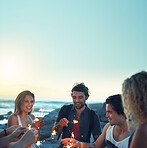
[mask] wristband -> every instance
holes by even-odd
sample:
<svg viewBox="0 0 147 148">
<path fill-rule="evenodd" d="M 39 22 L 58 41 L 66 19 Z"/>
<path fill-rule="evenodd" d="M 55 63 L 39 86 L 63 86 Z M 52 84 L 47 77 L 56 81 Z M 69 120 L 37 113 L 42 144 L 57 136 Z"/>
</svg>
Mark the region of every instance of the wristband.
<svg viewBox="0 0 147 148">
<path fill-rule="evenodd" d="M 4 130 L 5 136 L 7 136 L 7 132 L 5 128 Z"/>
</svg>

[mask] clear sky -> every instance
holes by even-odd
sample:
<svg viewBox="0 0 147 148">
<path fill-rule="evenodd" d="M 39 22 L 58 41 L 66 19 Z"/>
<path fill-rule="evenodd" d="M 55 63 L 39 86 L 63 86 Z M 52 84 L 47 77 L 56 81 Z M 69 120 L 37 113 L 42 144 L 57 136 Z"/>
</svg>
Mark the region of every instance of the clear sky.
<svg viewBox="0 0 147 148">
<path fill-rule="evenodd" d="M 142 70 L 147 70 L 147 0 L 41 0 L 0 0 L 0 98 L 4 99 L 8 98 L 13 99 L 23 90 L 29 90 L 33 92 L 38 100 L 40 99 L 44 99 L 60 101 L 71 101 L 70 92 L 72 87 L 75 82 L 84 82 L 91 92 L 89 101 L 102 102 L 109 96 L 114 94 L 121 93 L 121 88 L 122 82 L 133 74 Z"/>
</svg>

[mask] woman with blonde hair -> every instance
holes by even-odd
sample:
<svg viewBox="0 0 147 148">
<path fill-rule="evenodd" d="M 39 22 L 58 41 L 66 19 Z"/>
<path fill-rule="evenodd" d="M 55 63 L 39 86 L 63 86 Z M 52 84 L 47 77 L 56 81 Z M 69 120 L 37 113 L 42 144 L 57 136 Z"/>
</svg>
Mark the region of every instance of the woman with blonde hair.
<svg viewBox="0 0 147 148">
<path fill-rule="evenodd" d="M 130 129 L 134 129 L 131 127 L 135 127 L 135 130 L 132 135 L 129 141 L 127 148 L 139 148 L 139 147 L 143 148 L 147 148 L 147 139 L 146 141 L 147 133 L 147 72 L 143 71 L 133 75 L 129 78 L 124 81 L 122 88 L 122 92 L 124 108 L 125 113 L 127 117 L 128 124 Z"/>
<path fill-rule="evenodd" d="M 31 115 L 33 108 L 33 106 L 35 102 L 35 98 L 34 94 L 27 90 L 22 92 L 17 96 L 17 97 L 15 101 L 15 106 L 14 113 L 9 117 L 8 122 L 8 127 L 15 125 L 25 126 L 32 125 L 33 123 L 33 119 L 34 121 L 35 117 L 32 113 Z"/>
<path fill-rule="evenodd" d="M 35 116 L 32 114 L 33 106 L 35 102 L 35 97 L 33 93 L 27 90 L 22 92 L 16 97 L 15 104 L 15 106 L 14 113 L 9 117 L 8 122 L 8 127 L 15 125 L 17 125 L 29 127 L 34 127 L 38 130 L 40 130 L 40 129 L 43 125 L 43 118 L 39 121 L 39 125 L 37 122 L 37 129 L 34 122 Z M 38 132 L 39 134 L 39 131 Z"/>
</svg>

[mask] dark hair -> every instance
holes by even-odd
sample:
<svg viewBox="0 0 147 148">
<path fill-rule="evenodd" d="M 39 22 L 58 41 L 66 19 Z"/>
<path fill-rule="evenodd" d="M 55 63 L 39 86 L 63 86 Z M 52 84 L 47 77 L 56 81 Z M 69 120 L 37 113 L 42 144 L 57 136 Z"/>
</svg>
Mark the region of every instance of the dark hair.
<svg viewBox="0 0 147 148">
<path fill-rule="evenodd" d="M 89 91 L 88 87 L 86 87 L 84 83 L 75 83 L 71 91 L 72 92 L 74 91 L 83 92 L 87 98 L 87 95 L 89 98 Z"/>
<path fill-rule="evenodd" d="M 106 104 L 110 104 L 115 111 L 119 114 L 125 115 L 124 112 L 122 101 L 121 95 L 119 94 L 111 96 L 109 96 L 106 100 Z"/>
</svg>

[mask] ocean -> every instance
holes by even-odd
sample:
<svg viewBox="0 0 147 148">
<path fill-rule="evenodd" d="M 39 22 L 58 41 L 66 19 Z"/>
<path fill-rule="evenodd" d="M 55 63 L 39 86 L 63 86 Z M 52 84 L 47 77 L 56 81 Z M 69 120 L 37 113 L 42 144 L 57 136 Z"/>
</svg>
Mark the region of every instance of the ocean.
<svg viewBox="0 0 147 148">
<path fill-rule="evenodd" d="M 36 117 L 43 117 L 50 112 L 56 109 L 61 107 L 65 104 L 69 104 L 72 102 L 67 102 L 51 101 L 35 101 L 35 103 L 33 107 L 34 110 L 33 113 L 35 116 Z M 0 103 L 0 115 L 5 115 L 9 112 L 11 111 L 14 112 L 14 109 L 15 105 L 14 100 L 2 100 L 1 98 Z M 2 120 L 0 120 L 0 124 L 4 124 L 7 123 L 7 119 L 6 118 Z"/>
</svg>

